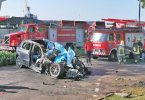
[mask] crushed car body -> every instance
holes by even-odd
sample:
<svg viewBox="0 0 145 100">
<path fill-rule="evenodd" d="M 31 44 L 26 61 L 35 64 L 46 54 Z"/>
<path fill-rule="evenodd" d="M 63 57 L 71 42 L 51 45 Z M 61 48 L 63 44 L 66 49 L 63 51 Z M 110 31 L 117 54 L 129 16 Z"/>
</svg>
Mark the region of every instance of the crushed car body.
<svg viewBox="0 0 145 100">
<path fill-rule="evenodd" d="M 22 67 L 27 67 L 32 69 L 40 73 L 49 74 L 53 77 L 58 78 L 70 78 L 74 79 L 79 80 L 83 78 L 88 74 L 90 73 L 83 63 L 83 62 L 79 60 L 79 59 L 75 54 L 74 50 L 72 48 L 68 47 L 67 49 L 62 45 L 56 42 L 52 42 L 46 39 L 42 39 L 44 40 L 25 40 L 21 42 L 18 46 L 16 50 L 16 65 L 21 68 Z"/>
</svg>

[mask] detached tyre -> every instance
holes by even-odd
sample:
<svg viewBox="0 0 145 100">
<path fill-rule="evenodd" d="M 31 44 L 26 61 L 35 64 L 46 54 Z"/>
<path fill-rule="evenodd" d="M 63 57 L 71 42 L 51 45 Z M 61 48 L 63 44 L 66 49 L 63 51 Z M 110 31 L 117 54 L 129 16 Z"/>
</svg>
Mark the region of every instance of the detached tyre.
<svg viewBox="0 0 145 100">
<path fill-rule="evenodd" d="M 16 66 L 20 68 L 22 68 L 23 67 L 21 58 L 18 56 L 16 59 Z"/>
<path fill-rule="evenodd" d="M 65 75 L 65 71 L 64 64 L 58 63 L 54 63 L 50 66 L 50 70 L 48 71 L 50 71 L 50 75 L 54 78 L 63 78 Z"/>
</svg>

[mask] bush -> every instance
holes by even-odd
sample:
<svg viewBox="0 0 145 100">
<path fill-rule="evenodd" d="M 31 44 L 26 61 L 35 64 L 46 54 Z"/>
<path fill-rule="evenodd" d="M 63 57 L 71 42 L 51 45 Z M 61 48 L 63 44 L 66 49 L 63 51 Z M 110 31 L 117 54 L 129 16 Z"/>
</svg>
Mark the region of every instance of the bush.
<svg viewBox="0 0 145 100">
<path fill-rule="evenodd" d="M 14 65 L 15 65 L 16 61 L 16 53 L 4 51 L 0 51 L 0 66 Z"/>
</svg>

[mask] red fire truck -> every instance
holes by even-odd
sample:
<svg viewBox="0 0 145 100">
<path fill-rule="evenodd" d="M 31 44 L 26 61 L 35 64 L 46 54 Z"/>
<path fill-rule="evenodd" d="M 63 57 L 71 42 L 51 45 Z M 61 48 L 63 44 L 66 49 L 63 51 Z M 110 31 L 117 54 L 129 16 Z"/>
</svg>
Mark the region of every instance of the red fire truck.
<svg viewBox="0 0 145 100">
<path fill-rule="evenodd" d="M 7 50 L 6 46 L 7 47 L 15 47 L 22 41 L 26 39 L 49 39 L 49 40 L 54 42 L 58 42 L 64 45 L 67 43 L 71 44 L 72 43 L 76 43 L 76 46 L 81 47 L 83 47 L 84 43 L 84 30 L 85 30 L 87 26 L 85 26 L 86 24 L 86 22 L 67 21 L 62 21 L 62 25 L 53 27 L 48 27 L 45 25 L 29 24 L 24 24 L 20 25 L 20 26 L 17 32 L 16 33 L 12 33 L 5 35 L 4 39 L 4 43 L 3 43 L 5 48 L 2 49 Z M 76 28 L 77 27 L 79 28 Z"/>
<path fill-rule="evenodd" d="M 58 42 L 64 45 L 69 44 L 75 43 L 77 47 L 83 47 L 84 45 L 85 31 L 87 28 L 88 27 L 86 22 L 80 21 L 71 21 L 63 20 L 62 22 L 61 20 L 61 25 L 56 27 L 50 27 L 48 30 L 48 39 L 54 42 Z"/>
<path fill-rule="evenodd" d="M 102 24 L 104 22 L 99 22 L 99 24 L 102 23 L 100 24 L 104 26 L 100 26 L 102 27 L 97 26 L 97 23 L 94 28 L 89 29 L 88 34 L 89 37 L 93 44 L 93 50 L 92 55 L 93 53 L 93 58 L 104 57 L 108 57 L 109 60 L 113 60 L 112 61 L 117 59 L 117 47 L 120 43 L 121 39 L 122 40 L 125 42 L 125 46 L 130 49 L 132 48 L 133 44 L 133 38 L 140 39 L 143 44 L 144 40 L 144 36 L 143 31 L 142 33 L 138 27 L 126 27 L 118 28 L 114 27 L 110 28 L 105 28 L 105 24 L 106 23 Z M 131 52 L 127 52 L 126 50 L 126 54 L 131 54 Z"/>
<path fill-rule="evenodd" d="M 26 39 L 47 39 L 48 37 L 47 31 L 47 27 L 44 25 L 30 24 L 22 24 L 24 25 L 20 25 L 18 29 L 18 32 L 5 35 L 4 40 L 4 45 L 10 47 L 15 47 L 22 41 Z"/>
</svg>

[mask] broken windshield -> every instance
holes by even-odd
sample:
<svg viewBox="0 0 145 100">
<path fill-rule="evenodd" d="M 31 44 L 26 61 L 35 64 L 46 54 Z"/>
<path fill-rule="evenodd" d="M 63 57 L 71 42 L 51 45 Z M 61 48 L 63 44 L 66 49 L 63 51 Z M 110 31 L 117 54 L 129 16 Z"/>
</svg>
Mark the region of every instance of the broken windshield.
<svg viewBox="0 0 145 100">
<path fill-rule="evenodd" d="M 92 37 L 90 38 L 92 42 L 106 42 L 107 40 L 107 34 L 103 33 L 94 33 L 90 36 Z"/>
</svg>

